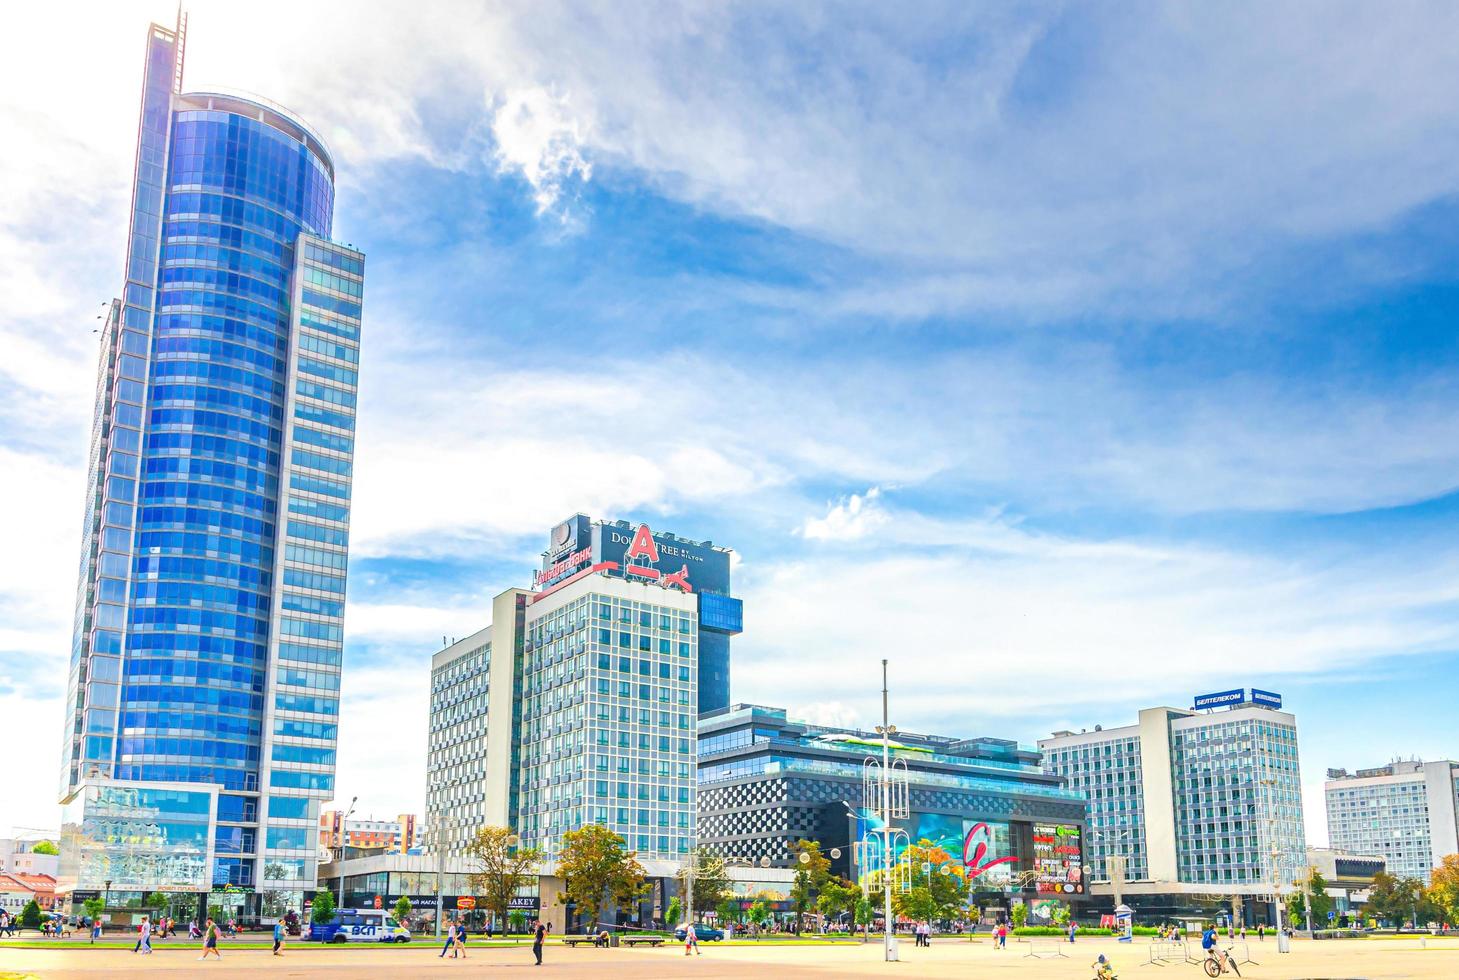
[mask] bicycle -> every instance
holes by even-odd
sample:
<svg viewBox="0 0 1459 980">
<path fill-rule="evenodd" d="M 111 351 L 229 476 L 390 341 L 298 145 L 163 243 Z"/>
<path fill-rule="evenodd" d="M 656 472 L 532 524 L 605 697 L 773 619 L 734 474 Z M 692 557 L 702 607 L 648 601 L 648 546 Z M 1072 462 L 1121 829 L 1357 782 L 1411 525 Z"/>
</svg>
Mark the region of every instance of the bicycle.
<svg viewBox="0 0 1459 980">
<path fill-rule="evenodd" d="M 1207 956 L 1203 963 L 1203 969 L 1208 977 L 1215 978 L 1226 972 L 1234 972 L 1239 978 L 1241 975 L 1239 969 L 1230 955 L 1229 950 L 1221 950 L 1214 947 L 1207 950 Z"/>
</svg>

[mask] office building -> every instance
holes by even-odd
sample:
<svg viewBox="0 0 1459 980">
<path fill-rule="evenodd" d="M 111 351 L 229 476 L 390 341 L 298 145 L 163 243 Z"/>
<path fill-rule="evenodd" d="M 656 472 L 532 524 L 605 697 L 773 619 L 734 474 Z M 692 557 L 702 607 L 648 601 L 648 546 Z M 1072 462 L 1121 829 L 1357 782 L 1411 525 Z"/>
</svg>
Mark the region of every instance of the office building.
<svg viewBox="0 0 1459 980">
<path fill-rule="evenodd" d="M 1344 769 L 1329 769 L 1324 787 L 1329 838 L 1332 847 L 1384 858 L 1389 873 L 1399 878 L 1412 878 L 1429 883 L 1431 872 L 1446 855 L 1459 853 L 1459 762 L 1444 760 L 1434 762 L 1400 761 L 1350 774 Z"/>
<path fill-rule="evenodd" d="M 174 31 L 155 25 L 148 29 L 124 286 L 105 314 L 101 345 L 63 744 L 61 877 L 79 898 L 98 893 L 109 879 L 113 901 L 149 891 L 228 891 L 227 911 L 244 919 L 258 913 L 261 894 L 280 907 L 298 908 L 315 885 L 319 804 L 333 796 L 363 273 L 363 255 L 331 241 L 335 171 L 320 136 L 284 109 L 252 98 L 182 90 L 185 19 Z"/>
<path fill-rule="evenodd" d="M 568 531 L 554 530 L 544 569 L 567 565 L 539 579 L 539 591 L 511 589 L 493 599 L 491 624 L 432 657 L 427 798 L 428 844 L 456 857 L 480 825 L 508 826 L 548 856 L 548 878 L 564 832 L 594 822 L 620 833 L 653 877 L 670 878 L 688 853 L 695 836 L 694 748 L 700 663 L 701 609 L 714 609 L 721 637 L 739 629 L 738 600 L 699 593 L 690 544 L 672 535 L 656 535 L 645 525 L 590 525 L 585 520 Z M 612 556 L 613 536 L 624 526 L 629 543 Z M 691 546 L 718 555 L 728 555 L 708 544 Z M 589 535 L 608 544 L 588 544 Z"/>
<path fill-rule="evenodd" d="M 1306 867 L 1296 718 L 1280 709 L 1280 696 L 1255 689 L 1249 698 L 1244 689 L 1198 697 L 1190 710 L 1161 706 L 1140 711 L 1137 725 L 1059 733 L 1038 742 L 1046 771 L 1066 778 L 1070 788 L 1085 794 L 1089 807 L 1088 860 L 1096 896 L 1117 894 L 1143 915 L 1203 914 L 1198 896 L 1234 896 L 1237 904 L 1262 905 L 1268 921 L 1274 880 L 1287 889 Z M 1246 916 L 1253 919 L 1260 911 L 1253 907 Z"/>
<path fill-rule="evenodd" d="M 794 867 L 793 843 L 816 839 L 831 857 L 833 872 L 856 879 L 874 869 L 860 866 L 858 842 L 873 839 L 881 818 L 868 807 L 863 783 L 867 758 L 881 759 L 881 736 L 856 729 L 813 725 L 789 719 L 785 709 L 745 703 L 700 716 L 698 742 L 699 842 L 718 854 L 787 869 Z M 1043 772 L 1036 751 L 1007 740 L 924 735 L 898 730 L 891 755 L 907 772 L 908 818 L 895 822 L 913 844 L 925 839 L 942 848 L 974 883 L 975 902 L 987 911 L 1006 910 L 1015 899 L 1062 899 L 1079 903 L 1086 895 L 1081 844 L 1085 819 L 1084 797 L 1064 787 L 1062 778 Z"/>
</svg>

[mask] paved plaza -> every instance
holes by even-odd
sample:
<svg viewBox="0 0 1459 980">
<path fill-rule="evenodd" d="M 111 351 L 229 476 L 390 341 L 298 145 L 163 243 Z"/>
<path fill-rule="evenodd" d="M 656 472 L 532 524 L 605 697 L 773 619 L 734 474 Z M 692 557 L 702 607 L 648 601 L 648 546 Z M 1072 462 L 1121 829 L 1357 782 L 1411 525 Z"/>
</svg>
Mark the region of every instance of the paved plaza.
<svg viewBox="0 0 1459 980">
<path fill-rule="evenodd" d="M 391 948 L 322 948 L 305 944 L 291 945 L 283 957 L 273 957 L 266 948 L 224 948 L 222 961 L 199 962 L 196 948 L 167 948 L 145 958 L 126 950 L 65 947 L 30 949 L 0 947 L 0 978 L 193 977 L 213 973 L 291 977 L 333 976 L 408 977 L 506 977 L 542 974 L 573 978 L 623 977 L 644 980 L 660 978 L 824 978 L 844 977 L 971 978 L 991 977 L 1088 980 L 1090 963 L 1098 952 L 1112 957 L 1121 978 L 1204 977 L 1198 966 L 1179 962 L 1163 966 L 1147 964 L 1147 945 L 1122 946 L 1110 940 L 1092 940 L 1062 947 L 1067 959 L 1051 956 L 1056 944 L 1039 944 L 1043 958 L 1031 957 L 1029 945 L 1017 942 L 998 952 L 987 941 L 939 940 L 926 950 L 904 943 L 901 964 L 884 964 L 879 945 L 705 946 L 703 955 L 687 960 L 678 946 L 658 949 L 607 949 L 548 947 L 544 967 L 535 969 L 529 947 L 473 949 L 465 961 L 440 960 L 426 942 Z M 1279 957 L 1272 942 L 1251 944 L 1253 962 L 1241 966 L 1245 978 L 1388 978 L 1408 980 L 1451 980 L 1459 975 L 1459 940 L 1429 941 L 1425 949 L 1417 939 L 1294 942 L 1292 953 Z"/>
</svg>

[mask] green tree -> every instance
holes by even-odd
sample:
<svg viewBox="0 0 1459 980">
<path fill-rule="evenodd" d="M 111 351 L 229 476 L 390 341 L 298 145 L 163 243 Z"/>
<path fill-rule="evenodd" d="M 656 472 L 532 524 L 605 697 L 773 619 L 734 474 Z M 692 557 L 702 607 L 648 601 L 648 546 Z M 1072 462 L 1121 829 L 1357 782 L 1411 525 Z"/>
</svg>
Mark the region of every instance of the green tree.
<svg viewBox="0 0 1459 980">
<path fill-rule="evenodd" d="M 526 926 L 526 918 L 525 913 L 520 910 L 513 910 L 509 913 L 507 921 L 511 932 L 519 934 L 525 932 Z"/>
<path fill-rule="evenodd" d="M 830 875 L 830 861 L 822 854 L 819 842 L 814 840 L 801 840 L 792 844 L 790 849 L 794 860 L 794 878 L 790 897 L 795 913 L 795 932 L 799 933 L 801 926 L 801 918 L 814 904 Z"/>
<path fill-rule="evenodd" d="M 1385 872 L 1375 874 L 1367 909 L 1369 914 L 1396 925 L 1415 919 L 1420 923 L 1426 919 L 1423 903 L 1424 886 L 1419 880 L 1411 878 L 1399 879 Z"/>
<path fill-rule="evenodd" d="M 867 940 L 870 925 L 875 921 L 875 909 L 871 901 L 865 897 L 858 897 L 855 906 L 855 923 L 863 928 L 863 943 Z"/>
<path fill-rule="evenodd" d="M 1369 916 L 1382 921 L 1401 921 L 1400 896 L 1401 883 L 1397 877 L 1385 871 L 1375 873 L 1369 892 L 1369 898 L 1365 907 L 1365 913 Z M 1411 910 L 1412 902 L 1407 907 Z"/>
<path fill-rule="evenodd" d="M 595 928 L 605 901 L 614 909 L 638 899 L 643 893 L 645 873 L 634 852 L 626 851 L 624 838 L 599 824 L 588 824 L 578 829 L 564 832 L 558 867 L 565 886 L 559 901 L 576 903 L 579 914 L 589 928 Z"/>
<path fill-rule="evenodd" d="M 21 913 L 20 920 L 21 928 L 40 929 L 42 918 L 40 906 L 36 900 L 32 898 L 24 907 Z"/>
<path fill-rule="evenodd" d="M 749 921 L 755 925 L 759 929 L 763 930 L 771 919 L 772 915 L 770 909 L 764 900 L 754 902 L 748 912 Z"/>
<path fill-rule="evenodd" d="M 498 924 L 506 922 L 511 900 L 523 886 L 531 881 L 542 856 L 539 849 L 520 847 L 516 834 L 508 827 L 486 826 L 479 829 L 465 848 L 466 857 L 475 864 L 475 870 L 469 874 L 469 882 L 473 891 L 482 896 L 486 909 L 490 911 Z"/>
<path fill-rule="evenodd" d="M 1024 927 L 1027 921 L 1029 910 L 1026 904 L 1021 903 L 1013 906 L 1011 913 L 1012 922 L 1015 929 Z"/>
<path fill-rule="evenodd" d="M 1309 897 L 1314 928 L 1322 928 L 1326 926 L 1328 921 L 1328 912 L 1332 910 L 1334 904 L 1333 900 L 1327 893 L 1328 884 L 1322 874 L 1315 867 L 1310 870 L 1308 881 Z"/>
<path fill-rule="evenodd" d="M 87 917 L 94 922 L 100 918 L 104 911 L 104 899 L 100 897 L 93 897 L 85 900 L 83 904 L 84 911 Z"/>
<path fill-rule="evenodd" d="M 1435 917 L 1452 925 L 1459 925 L 1459 854 L 1452 854 L 1442 858 L 1440 865 L 1431 872 L 1431 883 L 1426 893 L 1426 900 L 1439 914 Z"/>
<path fill-rule="evenodd" d="M 334 916 L 336 908 L 334 896 L 330 891 L 326 890 L 316 893 L 313 902 L 311 917 L 313 923 L 322 925 L 330 922 Z M 214 918 L 219 918 L 215 913 Z"/>
<path fill-rule="evenodd" d="M 731 885 L 724 859 L 701 846 L 697 848 L 691 865 L 696 869 L 693 885 L 693 914 L 689 918 L 694 919 L 713 909 L 730 893 Z M 678 892 L 682 895 L 686 894 L 688 866 L 677 873 L 676 878 Z"/>
<path fill-rule="evenodd" d="M 838 920 L 844 915 L 853 911 L 856 903 L 860 897 L 860 890 L 845 879 L 835 876 L 830 876 L 822 888 L 817 900 L 817 910 L 829 920 Z"/>
<path fill-rule="evenodd" d="M 60 854 L 56 844 L 48 840 L 40 840 L 32 847 L 32 853 L 37 854 L 54 856 Z"/>
<path fill-rule="evenodd" d="M 682 904 L 680 898 L 676 895 L 671 898 L 667 907 L 665 914 L 665 921 L 668 926 L 673 927 L 679 922 L 682 915 Z"/>
<path fill-rule="evenodd" d="M 405 925 L 407 921 L 410 917 L 413 909 L 410 899 L 406 896 L 402 895 L 397 900 L 394 907 L 394 917 L 401 925 Z"/>
<path fill-rule="evenodd" d="M 715 908 L 716 915 L 721 928 L 727 928 L 738 920 L 741 911 L 740 902 L 730 897 L 726 896 L 719 901 Z"/>
</svg>

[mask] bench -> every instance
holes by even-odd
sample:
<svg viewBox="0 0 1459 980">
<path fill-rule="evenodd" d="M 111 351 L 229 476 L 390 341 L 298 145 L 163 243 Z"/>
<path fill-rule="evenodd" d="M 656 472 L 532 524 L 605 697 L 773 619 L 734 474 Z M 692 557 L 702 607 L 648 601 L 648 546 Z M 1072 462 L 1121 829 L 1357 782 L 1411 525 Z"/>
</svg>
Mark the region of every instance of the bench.
<svg viewBox="0 0 1459 980">
<path fill-rule="evenodd" d="M 607 945 L 606 941 L 600 941 L 596 936 L 586 935 L 577 935 L 573 936 L 566 936 L 561 939 L 563 944 L 571 947 L 575 947 L 579 945 Z"/>
<path fill-rule="evenodd" d="M 665 942 L 665 938 L 661 936 L 627 936 L 620 939 L 621 944 L 627 946 L 647 945 L 655 947 L 662 946 Z"/>
</svg>

